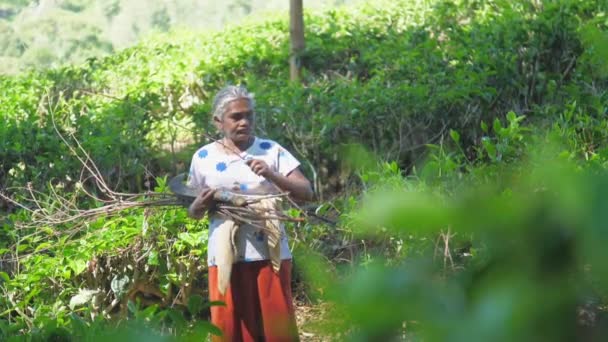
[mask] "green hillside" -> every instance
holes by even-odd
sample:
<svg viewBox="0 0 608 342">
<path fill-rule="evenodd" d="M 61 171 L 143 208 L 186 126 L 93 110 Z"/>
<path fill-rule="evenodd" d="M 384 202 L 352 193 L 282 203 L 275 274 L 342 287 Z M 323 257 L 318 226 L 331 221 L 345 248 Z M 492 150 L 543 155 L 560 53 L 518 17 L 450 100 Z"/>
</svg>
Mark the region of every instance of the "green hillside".
<svg viewBox="0 0 608 342">
<path fill-rule="evenodd" d="M 369 2 L 305 15 L 306 33 L 302 83 L 288 81 L 289 27 L 285 14 L 254 18 L 218 31 L 171 30 L 142 39 L 138 44 L 102 58 L 90 58 L 83 64 L 0 77 L 0 189 L 19 202 L 28 199 L 27 184 L 44 193 L 75 194 L 93 184 L 79 183 L 81 165 L 54 131 L 78 139 L 113 189 L 126 192 L 166 191 L 166 178 L 186 169 L 193 152 L 215 135 L 209 115 L 213 94 L 225 84 L 243 84 L 256 94 L 258 135 L 274 138 L 295 153 L 318 194 L 316 213 L 337 222 L 337 226 L 315 220 L 289 228 L 294 247 L 297 297 L 308 304 L 329 303 L 328 313 L 303 330 L 338 340 L 548 340 L 602 340 L 608 331 L 605 320 L 607 274 L 605 225 L 608 154 L 608 3 L 598 0 L 518 1 L 481 1 L 406 0 Z M 27 334 L 42 339 L 57 335 L 83 338 L 126 322 L 153 336 L 201 337 L 211 330 L 206 324 L 205 285 L 206 222 L 189 221 L 183 209 L 152 210 L 134 209 L 82 225 L 36 226 L 36 215 L 3 200 L 0 237 L 2 290 L 9 295 L 0 299 L 0 335 Z M 124 278 L 130 289 L 140 281 L 157 288 L 157 302 L 145 296 L 129 305 L 115 288 Z M 74 194 L 82 209 L 101 206 Z M 91 264 L 108 265 L 92 277 Z M 84 289 L 101 291 L 82 300 Z M 85 301 L 75 309 L 68 304 L 75 298 Z M 60 205 L 50 200 L 43 204 L 54 211 Z M 103 312 L 115 298 L 121 303 Z"/>
<path fill-rule="evenodd" d="M 0 4 L 0 74 L 14 74 L 30 68 L 40 69 L 69 64 L 81 64 L 91 57 L 103 57 L 135 44 L 142 38 L 158 32 L 166 32 L 172 29 L 216 30 L 228 25 L 232 25 L 248 16 L 262 17 L 271 12 L 282 11 L 287 14 L 289 2 L 276 0 L 272 1 L 248 0 L 214 1 L 196 1 L 188 0 L 170 1 L 152 0 L 148 1 L 118 0 L 33 0 L 29 1 L 15 0 L 2 0 Z M 306 3 L 307 8 L 322 8 L 355 2 L 351 0 L 325 1 L 312 0 Z"/>
</svg>

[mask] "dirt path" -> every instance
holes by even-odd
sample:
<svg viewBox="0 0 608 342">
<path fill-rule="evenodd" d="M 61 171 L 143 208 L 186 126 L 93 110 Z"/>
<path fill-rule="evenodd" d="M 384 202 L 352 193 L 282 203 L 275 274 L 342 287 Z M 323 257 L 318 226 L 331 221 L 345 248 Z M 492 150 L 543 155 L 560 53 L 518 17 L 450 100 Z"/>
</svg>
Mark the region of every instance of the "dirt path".
<svg viewBox="0 0 608 342">
<path fill-rule="evenodd" d="M 319 324 L 323 319 L 326 314 L 326 304 L 317 304 L 313 305 L 296 301 L 296 318 L 298 327 L 299 337 L 302 342 L 307 342 L 330 341 L 335 340 L 323 332 Z"/>
</svg>

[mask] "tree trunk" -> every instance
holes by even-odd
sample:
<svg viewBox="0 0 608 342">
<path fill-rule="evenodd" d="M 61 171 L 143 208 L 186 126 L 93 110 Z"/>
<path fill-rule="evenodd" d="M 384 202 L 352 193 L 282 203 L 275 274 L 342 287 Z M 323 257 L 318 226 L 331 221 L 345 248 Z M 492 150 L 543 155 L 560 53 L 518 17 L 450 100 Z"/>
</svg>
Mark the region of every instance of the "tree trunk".
<svg viewBox="0 0 608 342">
<path fill-rule="evenodd" d="M 303 0 L 290 0 L 290 38 L 291 42 L 290 57 L 290 78 L 292 81 L 296 81 L 300 79 L 301 71 L 301 62 L 300 57 L 305 47 L 304 29 L 303 10 Z"/>
</svg>

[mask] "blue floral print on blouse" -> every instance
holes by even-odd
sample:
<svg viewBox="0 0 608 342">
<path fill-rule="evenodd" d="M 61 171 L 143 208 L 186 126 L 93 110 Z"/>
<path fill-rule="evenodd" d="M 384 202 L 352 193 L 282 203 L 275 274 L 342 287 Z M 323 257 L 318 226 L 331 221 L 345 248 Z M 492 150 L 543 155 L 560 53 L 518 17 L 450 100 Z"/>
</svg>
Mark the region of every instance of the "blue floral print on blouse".
<svg viewBox="0 0 608 342">
<path fill-rule="evenodd" d="M 227 168 L 227 166 L 225 162 L 219 162 L 216 166 L 216 170 L 220 172 L 222 172 L 226 170 Z"/>
</svg>

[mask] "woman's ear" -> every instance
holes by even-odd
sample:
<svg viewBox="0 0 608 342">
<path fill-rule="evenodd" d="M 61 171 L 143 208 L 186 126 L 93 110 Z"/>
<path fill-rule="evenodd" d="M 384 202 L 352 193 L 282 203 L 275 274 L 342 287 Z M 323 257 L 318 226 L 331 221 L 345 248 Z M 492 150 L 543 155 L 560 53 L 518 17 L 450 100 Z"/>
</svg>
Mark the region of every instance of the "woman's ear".
<svg viewBox="0 0 608 342">
<path fill-rule="evenodd" d="M 222 123 L 220 119 L 219 119 L 215 116 L 213 116 L 213 122 L 218 131 L 221 132 L 223 131 Z"/>
</svg>

